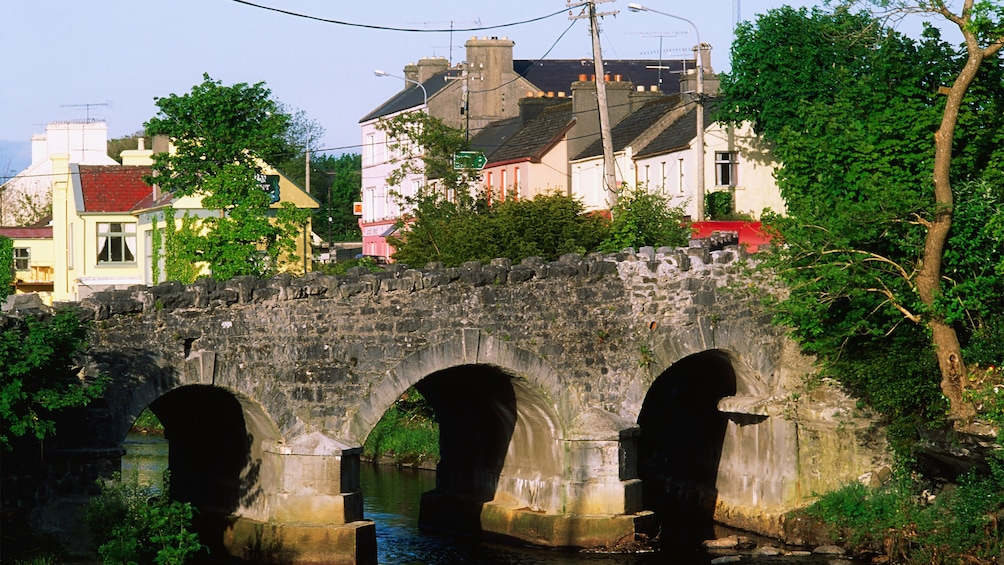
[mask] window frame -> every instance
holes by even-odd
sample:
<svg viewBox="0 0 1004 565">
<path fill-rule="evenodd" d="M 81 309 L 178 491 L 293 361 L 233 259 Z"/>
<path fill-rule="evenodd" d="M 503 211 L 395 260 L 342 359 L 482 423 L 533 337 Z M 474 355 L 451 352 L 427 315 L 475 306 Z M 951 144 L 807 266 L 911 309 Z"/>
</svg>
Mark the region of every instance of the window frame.
<svg viewBox="0 0 1004 565">
<path fill-rule="evenodd" d="M 724 186 L 733 187 L 738 185 L 738 152 L 734 151 L 715 151 L 715 176 L 716 186 Z M 727 175 L 728 177 L 727 182 L 723 182 L 723 178 Z"/>
<path fill-rule="evenodd" d="M 13 266 L 15 271 L 26 271 L 30 270 L 30 247 L 13 247 Z M 23 261 L 23 266 L 19 266 L 19 262 Z M 23 256 L 19 256 L 19 252 L 23 252 Z"/>
<path fill-rule="evenodd" d="M 96 260 L 98 265 L 128 265 L 137 263 L 137 224 L 133 222 L 96 222 L 97 253 Z M 118 226 L 120 231 L 115 231 L 112 226 Z"/>
</svg>

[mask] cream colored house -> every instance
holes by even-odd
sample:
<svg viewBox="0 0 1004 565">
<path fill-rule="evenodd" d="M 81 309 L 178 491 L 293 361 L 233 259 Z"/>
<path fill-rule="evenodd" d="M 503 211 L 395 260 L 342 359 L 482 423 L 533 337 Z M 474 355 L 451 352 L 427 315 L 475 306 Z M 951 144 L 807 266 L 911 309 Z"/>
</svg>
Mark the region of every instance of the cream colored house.
<svg viewBox="0 0 1004 565">
<path fill-rule="evenodd" d="M 161 230 L 166 229 L 165 210 L 169 205 L 175 210 L 174 219 L 176 227 L 180 227 L 185 214 L 195 218 L 204 218 L 219 212 L 205 210 L 201 204 L 202 195 L 194 195 L 174 198 L 169 194 L 159 194 L 154 188 L 145 199 L 137 204 L 133 212 L 138 221 L 139 240 L 142 244 L 139 260 L 143 284 L 154 285 L 164 281 L 164 266 L 162 253 L 159 268 L 159 280 L 154 280 L 153 257 L 153 235 L 154 227 Z M 289 202 L 302 209 L 315 209 L 320 206 L 319 202 L 280 172 L 267 164 L 259 162 L 262 172 L 263 189 L 267 184 L 270 190 L 276 190 L 276 201 L 272 204 L 270 212 L 272 218 L 284 202 Z M 298 260 L 292 261 L 280 259 L 282 272 L 288 272 L 299 276 L 310 271 L 312 246 L 309 237 L 312 232 L 311 220 L 308 219 L 307 227 L 297 236 L 295 255 Z M 208 276 L 209 270 L 207 265 L 202 272 Z"/>
<path fill-rule="evenodd" d="M 197 196 L 175 199 L 169 195 L 158 195 L 142 178 L 152 173 L 152 150 L 140 149 L 122 152 L 123 165 L 87 165 L 71 163 L 68 154 L 50 155 L 52 177 L 53 217 L 50 225 L 51 235 L 33 243 L 30 252 L 39 258 L 38 267 L 42 258 L 51 257 L 52 279 L 51 299 L 55 301 L 79 300 L 97 291 L 127 288 L 134 285 L 157 284 L 151 277 L 152 219 L 169 204 L 179 210 L 177 222 L 185 211 L 197 217 L 205 217 L 212 212 L 201 208 L 201 198 Z M 320 205 L 294 183 L 270 167 L 265 166 L 266 179 L 278 186 L 278 200 L 272 207 L 277 210 L 281 202 L 291 202 L 301 208 L 316 208 Z M 299 274 L 309 270 L 311 249 L 307 237 L 311 228 L 309 224 L 298 239 L 297 254 L 303 259 L 285 266 L 285 270 Z"/>
<path fill-rule="evenodd" d="M 54 247 L 52 241 L 52 230 L 48 217 L 38 225 L 25 227 L 0 227 L 0 235 L 11 239 L 13 243 L 14 293 L 19 294 L 38 292 L 46 303 L 51 303 L 53 287 L 54 259 Z"/>
</svg>

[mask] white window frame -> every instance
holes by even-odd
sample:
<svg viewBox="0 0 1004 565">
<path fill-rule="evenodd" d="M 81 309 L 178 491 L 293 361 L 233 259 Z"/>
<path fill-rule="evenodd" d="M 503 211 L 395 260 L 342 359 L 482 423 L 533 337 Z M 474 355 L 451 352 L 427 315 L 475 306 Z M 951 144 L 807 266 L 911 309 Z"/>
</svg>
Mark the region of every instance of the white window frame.
<svg viewBox="0 0 1004 565">
<path fill-rule="evenodd" d="M 737 152 L 733 151 L 715 151 L 715 166 L 716 186 L 736 186 L 738 183 L 738 165 Z"/>
<path fill-rule="evenodd" d="M 110 265 L 135 264 L 137 260 L 137 235 L 136 230 L 137 226 L 135 222 L 98 222 L 97 227 L 97 255 L 96 260 L 99 265 Z"/>
<path fill-rule="evenodd" d="M 15 271 L 25 271 L 30 270 L 30 248 L 24 247 L 15 247 L 13 250 L 13 265 Z"/>
</svg>

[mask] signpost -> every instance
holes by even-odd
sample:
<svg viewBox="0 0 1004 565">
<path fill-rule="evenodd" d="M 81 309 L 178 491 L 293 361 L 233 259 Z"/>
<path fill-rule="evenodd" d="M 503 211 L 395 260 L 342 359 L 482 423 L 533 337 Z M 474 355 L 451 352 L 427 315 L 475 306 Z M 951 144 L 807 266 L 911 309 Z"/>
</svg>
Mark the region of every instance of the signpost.
<svg viewBox="0 0 1004 565">
<path fill-rule="evenodd" d="M 461 151 L 454 154 L 453 159 L 453 167 L 455 170 L 470 169 L 482 170 L 487 163 L 487 159 L 484 153 L 480 151 Z"/>
</svg>

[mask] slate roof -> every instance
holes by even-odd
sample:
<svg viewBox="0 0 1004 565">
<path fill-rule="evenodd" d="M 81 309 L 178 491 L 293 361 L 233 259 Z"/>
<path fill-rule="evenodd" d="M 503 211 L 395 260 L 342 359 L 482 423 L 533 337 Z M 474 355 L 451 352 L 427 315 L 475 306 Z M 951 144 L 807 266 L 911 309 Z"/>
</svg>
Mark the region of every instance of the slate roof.
<svg viewBox="0 0 1004 565">
<path fill-rule="evenodd" d="M 634 158 L 642 158 L 665 153 L 686 148 L 696 136 L 696 107 L 692 107 L 684 116 L 676 120 L 644 147 L 640 148 L 634 154 Z M 713 100 L 705 104 L 704 121 L 705 129 L 714 123 L 713 115 L 717 104 Z"/>
<path fill-rule="evenodd" d="M 152 188 L 142 181 L 144 175 L 148 175 L 152 172 L 150 167 L 113 165 L 103 166 L 79 165 L 79 181 L 83 202 L 83 212 L 127 213 L 152 193 Z"/>
<path fill-rule="evenodd" d="M 429 78 L 421 85 L 425 87 L 425 92 L 417 85 L 412 82 L 405 82 L 407 86 L 358 121 L 361 123 L 422 105 L 425 101 L 426 92 L 429 99 L 450 82 L 445 77 L 459 77 L 461 71 L 454 69 L 438 73 Z"/>
<path fill-rule="evenodd" d="M 528 80 L 541 92 L 564 92 L 570 95 L 572 83 L 578 81 L 581 74 L 589 76 L 596 74 L 593 59 L 549 60 L 513 60 L 513 70 Z M 662 93 L 675 93 L 680 91 L 679 78 L 685 64 L 684 60 L 614 60 L 604 60 L 604 71 L 612 80 L 617 75 L 621 75 L 622 81 L 630 82 L 634 85 L 649 87 L 657 84 L 661 73 L 657 66 L 669 67 L 661 70 Z M 361 123 L 419 106 L 424 102 L 424 95 L 421 88 L 408 81 L 406 87 L 359 120 Z M 446 77 L 460 77 L 460 70 L 451 69 L 432 76 L 423 83 L 429 98 L 448 84 Z"/>
<path fill-rule="evenodd" d="M 483 152 L 490 162 L 493 160 L 493 155 L 500 147 L 523 127 L 523 123 L 521 117 L 516 117 L 497 121 L 489 124 L 477 132 L 469 141 L 469 146 L 471 150 Z"/>
<path fill-rule="evenodd" d="M 646 103 L 638 109 L 624 118 L 611 129 L 611 139 L 614 152 L 622 151 L 665 114 L 677 108 L 681 102 L 682 96 L 678 94 L 661 97 Z M 603 155 L 602 140 L 598 138 L 572 159 L 576 160 Z"/>
<path fill-rule="evenodd" d="M 566 60 L 562 59 L 530 61 L 526 60 L 514 60 L 513 64 L 514 70 L 535 85 L 541 91 L 564 92 L 571 93 L 571 83 L 579 80 L 579 75 L 584 74 L 590 76 L 595 74 L 595 67 L 592 58 Z M 604 59 L 604 71 L 612 81 L 615 75 L 621 75 L 623 81 L 630 82 L 636 86 L 645 86 L 647 91 L 651 85 L 657 85 L 660 74 L 658 66 L 670 67 L 661 71 L 663 93 L 675 93 L 680 91 L 679 80 L 680 74 L 684 67 L 684 60 L 610 60 Z"/>
<path fill-rule="evenodd" d="M 520 160 L 526 160 L 539 161 L 545 152 L 556 143 L 559 139 L 573 124 L 572 103 L 568 102 L 550 107 L 543 110 L 534 118 L 528 122 L 490 156 L 489 164 Z"/>
</svg>

